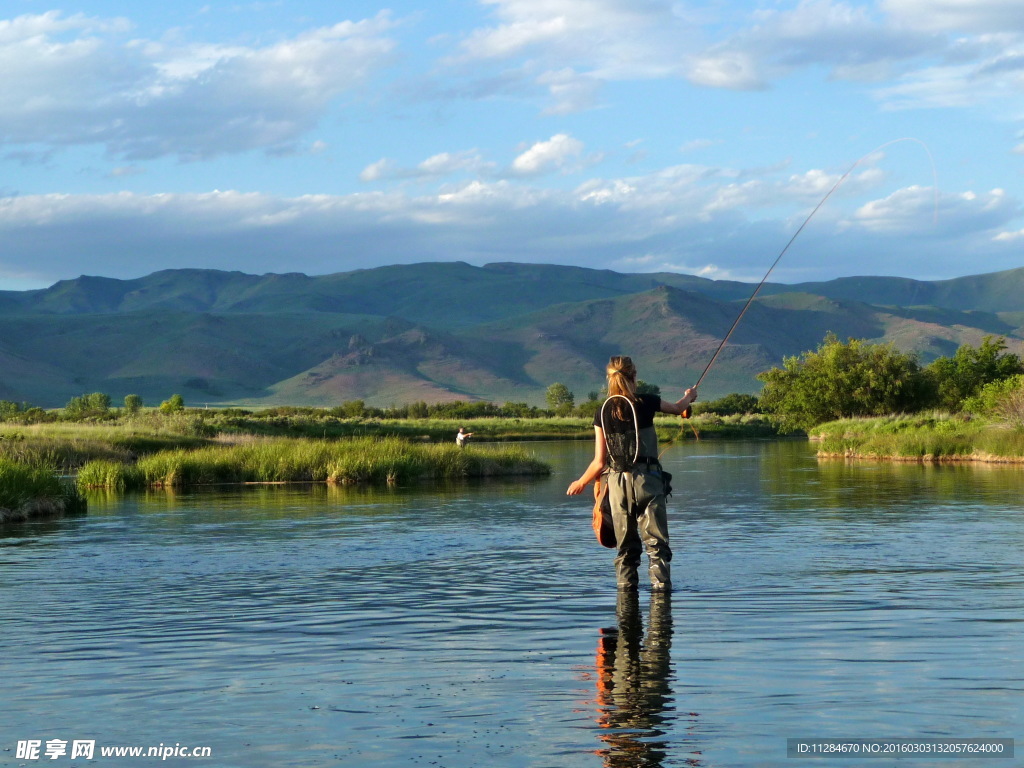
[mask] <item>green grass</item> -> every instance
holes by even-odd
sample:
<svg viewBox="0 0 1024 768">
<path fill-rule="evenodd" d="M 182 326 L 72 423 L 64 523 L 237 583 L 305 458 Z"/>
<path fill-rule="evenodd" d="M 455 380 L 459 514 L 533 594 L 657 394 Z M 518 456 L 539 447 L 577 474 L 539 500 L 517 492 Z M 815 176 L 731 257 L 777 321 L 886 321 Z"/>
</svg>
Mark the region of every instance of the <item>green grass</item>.
<svg viewBox="0 0 1024 768">
<path fill-rule="evenodd" d="M 410 440 L 439 443 L 452 442 L 459 427 L 464 425 L 477 442 L 511 442 L 544 440 L 593 439 L 592 419 L 583 417 L 506 418 L 496 417 L 461 419 L 387 419 L 322 417 L 300 414 L 285 416 L 219 416 L 214 413 L 207 424 L 221 434 L 253 434 L 257 435 L 320 438 L 377 437 L 400 437 Z M 704 437 L 739 438 L 774 436 L 778 432 L 763 416 L 722 416 L 702 414 L 685 423 L 684 430 L 691 435 L 690 424 Z M 656 424 L 661 440 L 673 439 L 679 428 L 679 420 L 675 417 L 659 417 Z"/>
<path fill-rule="evenodd" d="M 70 473 L 89 461 L 100 460 L 119 462 L 133 461 L 137 456 L 175 448 L 197 447 L 210 444 L 211 439 L 181 434 L 150 423 L 95 424 L 89 423 L 58 422 L 32 425 L 0 424 L 0 456 L 27 465 L 49 467 L 59 472 Z"/>
<path fill-rule="evenodd" d="M 461 425 L 474 433 L 476 441 L 520 441 L 527 440 L 584 439 L 592 436 L 590 421 L 582 418 L 485 418 L 458 420 L 454 419 L 389 419 L 318 417 L 302 415 L 262 417 L 256 416 L 212 416 L 210 423 L 220 434 L 252 434 L 256 435 L 319 438 L 379 437 L 396 437 L 426 442 L 454 442 L 455 435 Z"/>
<path fill-rule="evenodd" d="M 966 419 L 942 413 L 863 419 L 844 419 L 817 426 L 812 432 L 812 439 L 820 441 L 819 457 L 851 457 L 941 461 L 1024 461 L 1024 431 L 982 419 Z"/>
<path fill-rule="evenodd" d="M 455 445 L 424 445 L 393 438 L 358 438 L 336 441 L 302 439 L 271 438 L 249 440 L 240 444 L 208 447 L 191 450 L 174 450 L 141 457 L 135 465 L 107 461 L 91 462 L 80 470 L 78 482 L 80 488 L 101 487 L 128 489 L 158 486 L 184 486 L 225 483 L 268 482 L 314 482 L 391 484 L 431 479 L 545 474 L 550 470 L 521 447 L 472 446 L 462 449 Z"/>
<path fill-rule="evenodd" d="M 85 505 L 84 499 L 73 486 L 63 481 L 47 468 L 22 464 L 0 457 L 0 522 L 22 521 L 31 517 L 59 515 L 67 512 L 84 511 Z"/>
</svg>

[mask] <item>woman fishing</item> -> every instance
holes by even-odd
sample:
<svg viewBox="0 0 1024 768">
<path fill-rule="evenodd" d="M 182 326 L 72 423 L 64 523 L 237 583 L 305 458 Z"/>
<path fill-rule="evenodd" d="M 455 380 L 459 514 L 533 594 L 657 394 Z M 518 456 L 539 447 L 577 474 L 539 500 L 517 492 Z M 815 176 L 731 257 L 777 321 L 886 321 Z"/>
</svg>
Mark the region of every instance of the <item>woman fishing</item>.
<svg viewBox="0 0 1024 768">
<path fill-rule="evenodd" d="M 582 476 L 568 487 L 567 495 L 580 495 L 586 486 L 605 473 L 618 555 L 615 560 L 617 581 L 619 589 L 636 589 L 639 581 L 638 570 L 643 549 L 647 550 L 652 591 L 669 591 L 671 585 L 669 564 L 672 556 L 667 525 L 666 497 L 669 490 L 658 457 L 658 441 L 653 419 L 657 412 L 682 415 L 697 397 L 696 386 L 686 390 L 682 399 L 674 403 L 662 400 L 659 395 L 636 394 L 637 371 L 630 357 L 617 356 L 610 358 L 606 369 L 609 396 L 594 418 L 595 442 L 594 458 Z"/>
</svg>

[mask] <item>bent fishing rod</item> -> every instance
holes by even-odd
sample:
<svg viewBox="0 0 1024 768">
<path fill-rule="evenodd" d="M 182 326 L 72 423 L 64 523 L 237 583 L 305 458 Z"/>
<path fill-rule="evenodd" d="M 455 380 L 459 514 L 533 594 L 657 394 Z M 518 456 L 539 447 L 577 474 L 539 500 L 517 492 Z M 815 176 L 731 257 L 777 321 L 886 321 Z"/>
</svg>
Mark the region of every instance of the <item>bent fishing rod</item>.
<svg viewBox="0 0 1024 768">
<path fill-rule="evenodd" d="M 937 220 L 938 206 L 938 184 L 934 160 L 926 144 L 920 140 L 912 137 L 904 137 L 886 142 L 858 159 L 839 179 L 812 210 L 779 253 L 740 311 L 695 384 L 694 389 L 700 385 L 763 286 L 774 269 L 808 224 L 832 195 L 864 160 L 891 145 L 905 141 L 912 141 L 921 145 L 925 150 L 931 162 L 933 176 L 935 200 L 935 216 Z M 687 419 L 692 411 L 689 407 L 682 416 Z"/>
</svg>

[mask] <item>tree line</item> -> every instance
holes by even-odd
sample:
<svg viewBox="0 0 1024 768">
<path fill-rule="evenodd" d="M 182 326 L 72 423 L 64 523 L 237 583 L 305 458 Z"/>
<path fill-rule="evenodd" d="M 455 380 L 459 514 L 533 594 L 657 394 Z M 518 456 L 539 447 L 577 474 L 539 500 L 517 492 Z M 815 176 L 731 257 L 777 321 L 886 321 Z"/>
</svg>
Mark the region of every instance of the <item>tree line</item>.
<svg viewBox="0 0 1024 768">
<path fill-rule="evenodd" d="M 123 415 L 131 417 L 139 414 L 144 406 L 143 398 L 136 394 L 130 394 L 124 397 L 122 409 L 113 408 L 111 396 L 102 392 L 96 392 L 73 397 L 60 411 L 49 411 L 26 402 L 19 403 L 0 399 L 0 421 L 34 423 L 62 420 L 75 421 L 99 421 L 116 418 Z M 175 394 L 156 407 L 160 413 L 173 414 L 182 412 L 185 408 L 184 398 L 179 394 Z"/>
<path fill-rule="evenodd" d="M 852 338 L 843 343 L 831 332 L 815 350 L 785 358 L 782 364 L 758 375 L 763 386 L 759 395 L 736 393 L 711 401 L 696 401 L 693 415 L 765 414 L 783 432 L 808 431 L 817 425 L 834 419 L 917 412 L 933 409 L 957 413 L 996 414 L 1024 426 L 1024 363 L 1018 355 L 1007 351 L 1006 337 L 986 336 L 979 346 L 962 345 L 954 353 L 922 366 L 916 354 L 898 351 L 893 344 L 879 344 Z M 446 419 L 575 417 L 592 419 L 606 394 L 594 389 L 579 404 L 569 387 L 556 381 L 545 389 L 546 409 L 523 402 L 455 401 L 429 404 L 424 401 L 382 408 L 371 406 L 359 399 L 346 401 L 332 408 L 281 406 L 255 411 L 237 408 L 217 409 L 223 415 L 281 418 L 304 416 L 350 419 Z M 23 403 L 0 400 L 0 421 L 38 422 L 59 420 L 98 421 L 139 414 L 145 405 L 138 395 L 126 395 L 122 409 L 114 409 L 109 395 L 99 392 L 73 397 L 61 411 L 49 411 Z M 155 407 L 160 413 L 173 415 L 185 411 L 185 402 L 177 393 Z M 638 392 L 660 395 L 660 387 L 638 380 Z"/>
<path fill-rule="evenodd" d="M 955 413 L 991 414 L 1005 408 L 1007 400 L 1018 396 L 1024 386 L 1024 364 L 1018 354 L 1008 353 L 1005 337 L 986 336 L 979 347 L 963 344 L 953 355 L 940 357 L 922 366 L 916 354 L 898 351 L 893 344 L 876 344 L 857 339 L 842 342 L 830 332 L 816 350 L 783 359 L 783 366 L 770 369 L 757 377 L 765 384 L 758 400 L 760 409 L 767 414 L 785 431 L 807 431 L 819 424 L 837 419 L 939 410 Z"/>
</svg>

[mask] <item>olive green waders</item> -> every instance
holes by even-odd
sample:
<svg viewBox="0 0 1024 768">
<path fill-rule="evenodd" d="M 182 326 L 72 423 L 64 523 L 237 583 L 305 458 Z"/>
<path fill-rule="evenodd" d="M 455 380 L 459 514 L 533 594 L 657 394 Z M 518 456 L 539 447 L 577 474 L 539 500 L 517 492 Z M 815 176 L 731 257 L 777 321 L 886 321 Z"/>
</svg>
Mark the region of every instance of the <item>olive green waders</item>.
<svg viewBox="0 0 1024 768">
<path fill-rule="evenodd" d="M 615 561 L 618 588 L 636 588 L 639 581 L 638 573 L 642 552 L 646 549 L 649 560 L 649 574 L 653 590 L 666 590 L 670 588 L 670 563 L 672 556 L 669 540 L 664 480 L 657 457 L 657 437 L 653 426 L 640 430 L 640 455 L 648 458 L 637 462 L 629 471 L 607 470 L 606 479 L 618 554 Z"/>
</svg>

